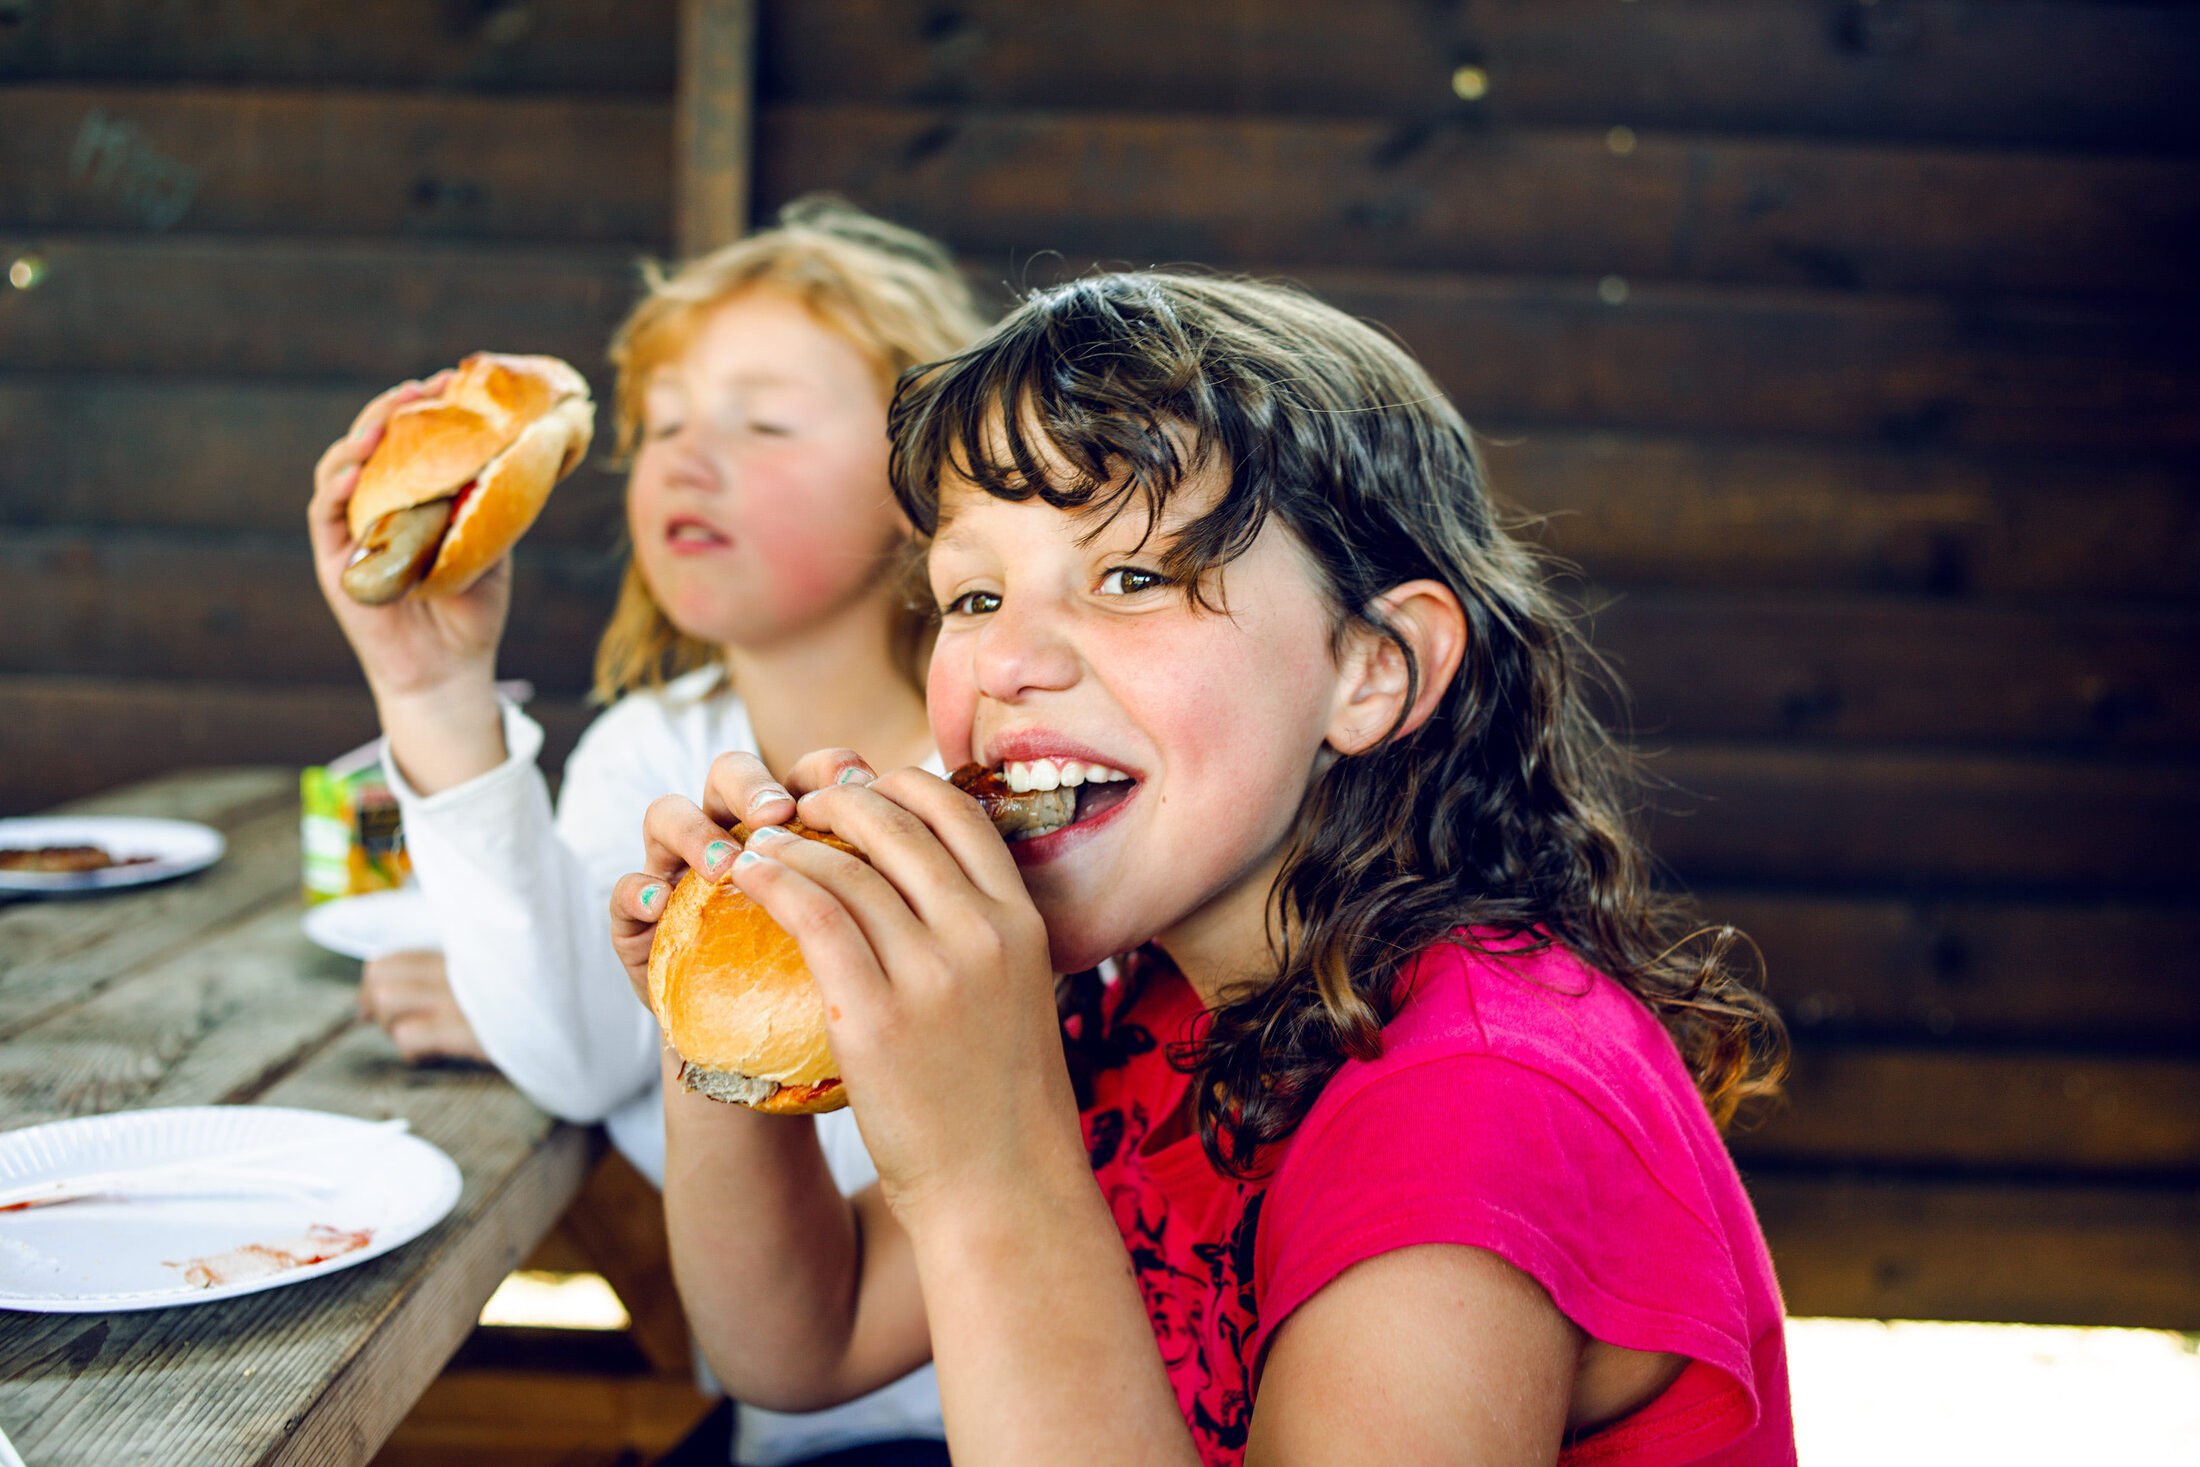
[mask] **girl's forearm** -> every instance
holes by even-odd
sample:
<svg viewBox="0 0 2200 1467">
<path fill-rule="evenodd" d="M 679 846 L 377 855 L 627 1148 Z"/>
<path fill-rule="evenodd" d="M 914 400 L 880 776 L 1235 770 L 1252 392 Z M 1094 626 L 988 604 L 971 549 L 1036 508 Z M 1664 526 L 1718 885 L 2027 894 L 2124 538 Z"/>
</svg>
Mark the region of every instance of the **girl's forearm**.
<svg viewBox="0 0 2200 1467">
<path fill-rule="evenodd" d="M 1161 1361 L 1126 1249 L 1088 1170 L 1081 1165 L 1050 1178 L 1033 1176 L 1010 1196 L 951 1204 L 912 1223 L 910 1233 L 925 1299 L 951 1449 L 958 1467 L 992 1464 L 1180 1463 L 1196 1467 L 1197 1457 Z"/>
<path fill-rule="evenodd" d="M 377 713 L 391 753 L 406 782 L 424 796 L 457 786 L 497 768 L 507 757 L 502 715 L 491 670 L 485 666 L 475 675 L 456 678 L 437 688 L 398 692 L 375 689 Z"/>
<path fill-rule="evenodd" d="M 681 1089 L 675 1061 L 668 1061 L 665 1077 L 667 1144 L 665 1204 L 673 1267 L 690 1325 L 714 1371 L 737 1399 L 778 1410 L 812 1409 L 851 1398 L 914 1367 L 915 1359 L 888 1373 L 868 1363 L 882 1352 L 858 1333 L 865 1259 L 854 1207 L 833 1182 L 811 1124 L 790 1118 L 764 1116 Z"/>
</svg>

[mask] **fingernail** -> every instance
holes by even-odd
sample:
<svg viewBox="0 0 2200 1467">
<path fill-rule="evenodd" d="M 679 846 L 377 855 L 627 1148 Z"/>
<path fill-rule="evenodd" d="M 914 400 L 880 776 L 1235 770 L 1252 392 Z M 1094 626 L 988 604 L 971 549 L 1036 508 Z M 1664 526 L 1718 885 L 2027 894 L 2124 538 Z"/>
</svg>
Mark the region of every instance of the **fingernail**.
<svg viewBox="0 0 2200 1467">
<path fill-rule="evenodd" d="M 640 900 L 645 909 L 652 908 L 665 892 L 662 886 L 652 885 L 644 889 L 640 896 Z"/>
<path fill-rule="evenodd" d="M 743 868 L 760 862 L 763 858 L 755 852 L 744 850 L 736 859 L 734 863 L 735 868 Z"/>
<path fill-rule="evenodd" d="M 836 783 L 844 785 L 853 783 L 867 785 L 873 782 L 875 777 L 868 771 L 858 766 L 849 766 L 842 769 L 836 779 Z"/>
<path fill-rule="evenodd" d="M 724 866 L 734 849 L 730 842 L 718 841 L 710 844 L 705 850 L 705 861 L 707 866 L 714 870 Z"/>
<path fill-rule="evenodd" d="M 793 838 L 789 832 L 779 826 L 766 826 L 754 830 L 749 838 L 752 843 L 767 839 L 786 839 Z"/>
<path fill-rule="evenodd" d="M 748 809 L 752 812 L 774 801 L 792 799 L 786 789 L 776 786 L 770 786 L 759 792 Z"/>
</svg>

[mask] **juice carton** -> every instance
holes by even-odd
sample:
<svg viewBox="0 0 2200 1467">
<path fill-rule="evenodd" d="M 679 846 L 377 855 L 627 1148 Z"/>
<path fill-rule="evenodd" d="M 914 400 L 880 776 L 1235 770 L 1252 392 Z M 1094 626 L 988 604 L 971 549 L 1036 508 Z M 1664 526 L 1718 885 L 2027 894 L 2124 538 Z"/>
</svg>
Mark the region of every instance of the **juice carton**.
<svg viewBox="0 0 2200 1467">
<path fill-rule="evenodd" d="M 351 895 L 396 888 L 404 883 L 411 869 L 403 846 L 398 807 L 384 777 L 377 742 L 355 749 L 324 766 L 307 767 L 301 774 L 303 875 L 304 898 L 308 905 Z"/>
</svg>

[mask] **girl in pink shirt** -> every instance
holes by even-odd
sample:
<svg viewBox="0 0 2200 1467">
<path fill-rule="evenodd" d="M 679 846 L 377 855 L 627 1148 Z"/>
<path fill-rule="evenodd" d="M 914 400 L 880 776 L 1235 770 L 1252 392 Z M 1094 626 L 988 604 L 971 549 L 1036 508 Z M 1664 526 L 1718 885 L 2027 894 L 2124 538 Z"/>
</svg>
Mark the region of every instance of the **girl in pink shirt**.
<svg viewBox="0 0 2200 1467">
<path fill-rule="evenodd" d="M 1647 882 L 1647 857 L 1626 829 L 1628 765 L 1582 702 L 1586 649 L 1544 588 L 1536 559 L 1497 527 L 1465 425 L 1421 369 L 1383 335 L 1293 291 L 1236 281 L 1130 274 L 1039 292 L 968 353 L 905 378 L 893 415 L 895 492 L 923 532 L 940 623 L 927 704 L 942 755 L 999 768 L 1012 784 L 1078 789 L 1073 824 L 1006 846 L 970 798 L 919 769 L 877 774 L 850 750 L 810 755 L 782 788 L 746 755 L 720 759 L 702 807 L 668 796 L 648 817 L 649 869 L 620 881 L 614 933 L 638 985 L 667 882 L 687 864 L 735 881 L 802 941 L 880 1187 L 848 1200 L 831 1187 L 810 1128 L 667 1088 L 668 1216 L 684 1300 L 715 1369 L 740 1398 L 786 1410 L 821 1406 L 934 1359 L 957 1462 L 1785 1463 L 1794 1460 L 1778 1296 L 1761 1234 L 1713 1122 L 1773 1083 L 1784 1041 L 1775 1015 Z M 766 827 L 797 814 L 863 849 L 872 864 Z M 737 855 L 726 826 L 758 828 Z"/>
</svg>

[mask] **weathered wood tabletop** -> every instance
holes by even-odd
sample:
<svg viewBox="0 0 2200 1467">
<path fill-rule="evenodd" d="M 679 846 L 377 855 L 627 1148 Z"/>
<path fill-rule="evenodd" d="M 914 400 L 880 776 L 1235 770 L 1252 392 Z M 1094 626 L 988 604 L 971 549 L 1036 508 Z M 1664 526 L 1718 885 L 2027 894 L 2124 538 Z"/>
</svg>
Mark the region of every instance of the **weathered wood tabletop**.
<svg viewBox="0 0 2200 1467">
<path fill-rule="evenodd" d="M 32 1465 L 365 1463 L 465 1338 L 488 1295 L 558 1219 L 601 1151 L 597 1133 L 552 1121 L 493 1073 L 406 1067 L 382 1031 L 355 1019 L 356 962 L 318 950 L 300 932 L 297 771 L 249 767 L 182 772 L 67 806 L 66 811 L 196 819 L 224 831 L 229 850 L 213 868 L 169 883 L 85 898 L 0 905 L 0 1131 L 73 1116 L 158 1106 L 268 1103 L 378 1118 L 399 1116 L 458 1162 L 465 1185 L 453 1214 L 419 1238 L 365 1264 L 313 1280 L 208 1304 L 102 1315 L 0 1312 L 0 1427 Z"/>
</svg>

